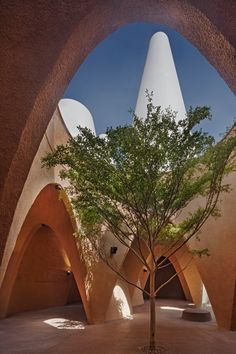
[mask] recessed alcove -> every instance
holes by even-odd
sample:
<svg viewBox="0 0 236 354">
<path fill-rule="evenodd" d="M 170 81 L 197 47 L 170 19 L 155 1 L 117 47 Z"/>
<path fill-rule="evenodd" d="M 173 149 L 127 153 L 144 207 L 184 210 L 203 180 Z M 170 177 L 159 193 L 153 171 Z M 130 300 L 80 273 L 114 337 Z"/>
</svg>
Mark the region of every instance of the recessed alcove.
<svg viewBox="0 0 236 354">
<path fill-rule="evenodd" d="M 23 255 L 12 291 L 8 310 L 8 314 L 31 310 L 36 310 L 56 306 L 60 306 L 79 301 L 81 301 L 80 295 L 74 279 L 73 273 L 70 270 L 70 265 L 64 251 L 62 250 L 58 241 L 56 235 L 50 227 L 45 225 L 40 227 L 33 235 Z"/>
</svg>

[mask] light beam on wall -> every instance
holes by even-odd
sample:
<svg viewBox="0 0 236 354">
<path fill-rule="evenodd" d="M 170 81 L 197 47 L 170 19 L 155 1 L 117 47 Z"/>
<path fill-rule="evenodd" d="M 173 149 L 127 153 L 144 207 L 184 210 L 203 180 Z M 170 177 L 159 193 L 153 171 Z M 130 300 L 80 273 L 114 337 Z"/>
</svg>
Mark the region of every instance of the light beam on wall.
<svg viewBox="0 0 236 354">
<path fill-rule="evenodd" d="M 120 314 L 125 318 L 132 319 L 131 311 L 127 300 L 123 290 L 122 289 L 119 285 L 114 286 L 113 295 L 115 299 L 118 304 Z"/>
</svg>

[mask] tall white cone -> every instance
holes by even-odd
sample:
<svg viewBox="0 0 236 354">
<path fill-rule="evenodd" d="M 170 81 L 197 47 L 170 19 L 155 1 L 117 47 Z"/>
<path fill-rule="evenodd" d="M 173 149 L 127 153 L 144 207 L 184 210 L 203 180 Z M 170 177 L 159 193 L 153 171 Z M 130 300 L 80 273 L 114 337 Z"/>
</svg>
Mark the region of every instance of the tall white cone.
<svg viewBox="0 0 236 354">
<path fill-rule="evenodd" d="M 178 111 L 176 118 L 178 120 L 185 118 L 186 111 L 181 91 L 175 66 L 169 42 L 167 35 L 162 32 L 157 32 L 152 37 L 150 41 L 147 57 L 142 78 L 135 110 L 136 115 L 141 118 L 146 118 L 147 114 L 147 100 L 145 92 L 147 89 L 149 92 L 153 91 L 153 104 L 156 106 L 161 106 L 161 110 L 169 107 L 174 111 Z"/>
</svg>

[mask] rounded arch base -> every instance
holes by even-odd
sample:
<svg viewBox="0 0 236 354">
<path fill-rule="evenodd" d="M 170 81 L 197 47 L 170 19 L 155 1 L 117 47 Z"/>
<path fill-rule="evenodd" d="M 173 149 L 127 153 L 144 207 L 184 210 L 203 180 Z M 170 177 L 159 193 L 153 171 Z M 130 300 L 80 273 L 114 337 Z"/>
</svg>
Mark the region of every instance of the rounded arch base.
<svg viewBox="0 0 236 354">
<path fill-rule="evenodd" d="M 81 261 L 79 250 L 73 235 L 75 226 L 71 219 L 68 201 L 59 197 L 59 191 L 53 183 L 45 187 L 38 195 L 30 209 L 26 217 L 19 234 L 12 254 L 10 258 L 0 291 L 0 317 L 3 318 L 10 314 L 23 311 L 32 310 L 36 310 L 53 306 L 61 306 L 81 299 L 88 321 L 91 322 L 90 310 L 85 289 L 85 283 L 86 269 L 85 264 Z"/>
<path fill-rule="evenodd" d="M 76 299 L 76 294 L 79 301 L 78 291 L 73 279 L 71 271 L 71 266 L 65 253 L 61 248 L 56 235 L 50 227 L 42 225 L 33 235 L 31 239 L 21 261 L 13 288 L 8 308 L 7 315 L 11 315 L 15 313 L 32 310 L 37 310 L 57 306 L 62 306 Z"/>
</svg>

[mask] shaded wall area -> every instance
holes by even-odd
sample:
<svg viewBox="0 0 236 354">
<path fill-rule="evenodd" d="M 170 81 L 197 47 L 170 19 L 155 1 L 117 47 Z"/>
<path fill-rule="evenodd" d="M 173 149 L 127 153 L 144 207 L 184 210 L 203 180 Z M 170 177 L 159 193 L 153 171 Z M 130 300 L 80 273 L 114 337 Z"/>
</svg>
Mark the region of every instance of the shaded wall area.
<svg viewBox="0 0 236 354">
<path fill-rule="evenodd" d="M 69 292 L 67 300 L 67 304 L 71 304 L 80 302 L 81 304 L 82 300 L 74 277 L 74 275 L 71 271 L 68 275 L 68 271 L 67 274 L 69 281 Z"/>
<path fill-rule="evenodd" d="M 24 253 L 17 275 L 13 289 L 8 311 L 8 314 L 10 314 L 27 310 L 36 310 L 54 306 L 60 306 L 65 305 L 68 301 L 71 289 L 74 284 L 70 275 L 72 273 L 68 273 L 68 263 L 62 250 L 61 250 L 55 234 L 52 229 L 46 226 L 41 226 L 34 234 L 27 248 Z"/>
<path fill-rule="evenodd" d="M 107 319 L 111 316 L 113 319 L 116 314 L 121 317 L 114 306 L 110 306 L 110 301 L 112 293 L 117 281 L 116 274 L 109 272 L 106 265 L 98 260 L 91 252 L 90 246 L 86 243 L 81 244 L 78 238 L 74 237 L 74 233 L 77 228 L 69 200 L 63 188 L 66 187 L 66 181 L 61 181 L 58 175 L 58 168 L 54 168 L 49 170 L 41 168 L 41 157 L 53 149 L 56 145 L 65 143 L 70 138 L 62 120 L 58 109 L 55 111 L 32 164 L 31 168 L 15 211 L 14 218 L 8 237 L 7 246 L 5 250 L 3 262 L 0 268 L 0 318 L 6 317 L 8 313 L 10 299 L 14 292 L 15 279 L 18 283 L 18 271 L 21 267 L 21 263 L 32 237 L 43 224 L 48 225 L 53 231 L 60 246 L 67 258 L 68 264 L 70 264 L 69 275 L 71 285 L 67 301 L 68 304 L 79 301 L 80 297 L 85 309 L 88 321 L 91 323 L 100 323 Z M 123 260 L 124 252 L 119 252 L 119 257 L 121 264 Z M 108 241 L 113 244 L 112 238 L 108 237 Z M 119 246 L 119 251 L 123 248 Z"/>
<path fill-rule="evenodd" d="M 79 290 L 88 321 L 92 321 L 90 313 L 90 309 L 85 289 L 85 280 L 86 271 L 84 263 L 81 261 L 80 252 L 73 235 L 74 231 L 74 227 L 70 215 L 63 198 L 59 198 L 60 191 L 52 183 L 43 188 L 35 200 L 26 217 L 19 234 L 12 254 L 10 258 L 0 291 L 0 318 L 3 318 L 10 314 L 21 311 L 29 310 L 61 305 L 78 300 L 78 293 L 76 290 L 76 285 Z"/>
<path fill-rule="evenodd" d="M 230 329 L 234 331 L 236 331 L 236 277 L 235 280 L 235 285 L 234 294 L 233 301 L 232 312 L 231 323 L 231 327 Z"/>
<path fill-rule="evenodd" d="M 235 172 L 224 178 L 224 183 L 231 185 L 230 193 L 222 194 L 218 205 L 221 216 L 216 219 L 212 217 L 208 219 L 201 229 L 200 237 L 200 241 L 193 239 L 189 242 L 192 249 L 201 249 L 208 248 L 210 255 L 209 257 L 196 257 L 196 264 L 205 287 L 218 324 L 220 328 L 232 329 L 233 323 L 233 313 L 235 313 L 235 289 L 236 267 L 236 259 L 235 255 L 236 245 L 235 229 L 236 225 L 235 211 L 236 203 L 236 176 Z M 190 211 L 186 209 L 186 213 Z"/>
<path fill-rule="evenodd" d="M 201 305 L 202 297 L 202 281 L 200 275 L 196 266 L 195 261 L 192 255 L 189 251 L 187 246 L 185 245 L 182 250 L 178 250 L 175 255 L 170 257 L 170 262 L 174 268 L 174 273 L 178 272 L 178 280 L 180 283 L 184 293 L 185 298 L 189 301 L 194 302 L 197 306 Z M 138 284 L 138 282 L 142 289 L 146 286 L 149 274 L 146 269 L 140 261 L 132 252 L 128 252 L 128 253 L 124 262 L 124 268 L 129 281 L 133 283 Z M 130 291 L 131 301 L 136 305 L 141 304 L 143 296 L 140 292 L 140 290 L 134 290 L 134 287 L 130 286 Z M 157 245 L 155 251 L 156 257 L 166 257 L 165 251 L 161 245 Z M 143 254 L 145 255 L 147 263 L 149 263 L 149 257 L 151 257 L 145 249 L 143 249 Z M 187 263 L 188 267 L 186 268 Z"/>
</svg>

